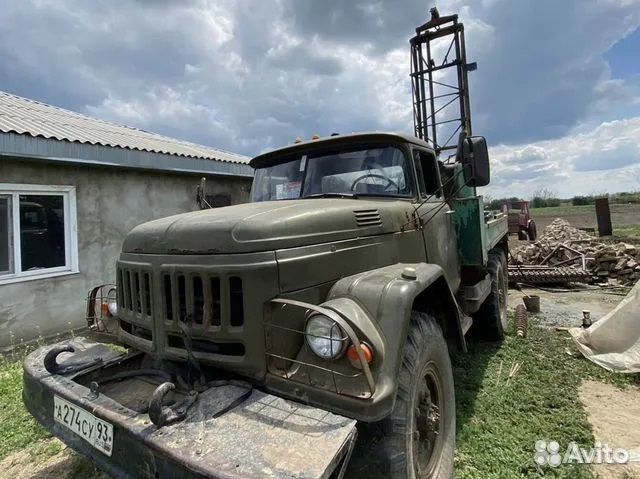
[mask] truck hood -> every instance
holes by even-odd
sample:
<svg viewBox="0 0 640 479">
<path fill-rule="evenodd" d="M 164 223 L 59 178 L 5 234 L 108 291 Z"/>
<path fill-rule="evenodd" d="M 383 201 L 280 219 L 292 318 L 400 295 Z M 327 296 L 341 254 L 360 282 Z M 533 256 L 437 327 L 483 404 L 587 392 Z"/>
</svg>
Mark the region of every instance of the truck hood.
<svg viewBox="0 0 640 479">
<path fill-rule="evenodd" d="M 304 199 L 250 203 L 182 214 L 145 223 L 133 229 L 126 237 L 123 247 L 124 253 L 175 254 L 216 254 L 267 251 L 394 232 L 406 224 L 413 210 L 410 202 L 399 200 L 325 199 Z"/>
</svg>

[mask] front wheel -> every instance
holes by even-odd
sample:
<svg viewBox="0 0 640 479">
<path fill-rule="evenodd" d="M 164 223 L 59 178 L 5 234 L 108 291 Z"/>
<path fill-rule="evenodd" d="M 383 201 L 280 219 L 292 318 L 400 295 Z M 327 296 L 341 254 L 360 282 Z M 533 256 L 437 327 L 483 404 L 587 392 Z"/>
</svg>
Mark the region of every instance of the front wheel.
<svg viewBox="0 0 640 479">
<path fill-rule="evenodd" d="M 447 346 L 441 328 L 433 317 L 425 313 L 412 311 L 410 328 L 398 377 L 398 389 L 395 406 L 389 417 L 377 423 L 360 425 L 361 440 L 354 456 L 350 477 L 408 479 L 451 479 L 453 474 L 453 460 L 455 445 L 455 399 L 452 369 Z"/>
</svg>

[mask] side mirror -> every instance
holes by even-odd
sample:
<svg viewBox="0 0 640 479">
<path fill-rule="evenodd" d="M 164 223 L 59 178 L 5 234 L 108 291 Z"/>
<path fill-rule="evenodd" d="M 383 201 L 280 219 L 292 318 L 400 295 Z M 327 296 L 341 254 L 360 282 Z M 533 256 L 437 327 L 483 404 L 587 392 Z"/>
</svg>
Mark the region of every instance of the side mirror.
<svg viewBox="0 0 640 479">
<path fill-rule="evenodd" d="M 488 150 L 485 138 L 481 136 L 466 137 L 462 140 L 461 147 L 462 151 L 460 157 L 463 165 L 465 182 L 467 185 L 475 187 L 486 186 L 490 181 L 490 170 Z"/>
</svg>

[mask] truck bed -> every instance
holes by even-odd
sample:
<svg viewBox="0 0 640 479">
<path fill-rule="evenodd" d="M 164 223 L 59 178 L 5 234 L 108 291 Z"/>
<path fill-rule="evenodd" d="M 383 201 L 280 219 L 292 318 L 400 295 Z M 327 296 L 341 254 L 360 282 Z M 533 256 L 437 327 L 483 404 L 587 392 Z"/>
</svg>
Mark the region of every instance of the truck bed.
<svg viewBox="0 0 640 479">
<path fill-rule="evenodd" d="M 489 213 L 485 214 L 482 196 L 456 198 L 454 215 L 460 260 L 461 266 L 481 267 L 486 264 L 488 251 L 494 248 L 508 233 L 508 226 L 507 215 L 503 213 Z"/>
</svg>

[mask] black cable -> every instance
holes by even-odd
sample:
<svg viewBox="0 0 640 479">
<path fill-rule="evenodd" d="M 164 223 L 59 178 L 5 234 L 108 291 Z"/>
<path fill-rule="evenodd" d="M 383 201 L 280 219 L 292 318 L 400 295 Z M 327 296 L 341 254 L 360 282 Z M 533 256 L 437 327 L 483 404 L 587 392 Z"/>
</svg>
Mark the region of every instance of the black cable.
<svg viewBox="0 0 640 479">
<path fill-rule="evenodd" d="M 213 414 L 212 418 L 217 418 L 237 407 L 245 401 L 251 396 L 254 388 L 250 387 L 237 398 L 230 403 L 219 411 Z"/>
<path fill-rule="evenodd" d="M 449 183 L 457 178 L 465 170 L 461 170 L 455 174 L 441 185 L 442 192 L 444 196 L 444 189 Z M 428 201 L 437 195 L 437 192 L 429 195 L 416 206 L 413 210 L 417 213 L 420 208 Z M 402 225 L 402 229 L 416 220 L 415 218 Z M 417 219 L 419 219 L 433 210 L 430 210 L 418 215 Z M 456 190 L 453 194 L 454 195 L 460 191 L 466 184 Z M 440 207 L 441 208 L 448 203 L 445 200 Z"/>
<path fill-rule="evenodd" d="M 195 356 L 193 350 L 191 332 L 190 330 L 193 317 L 191 315 L 187 315 L 183 321 L 178 321 L 178 325 L 180 329 L 184 345 L 187 352 L 187 369 L 188 383 L 195 385 L 196 384 L 204 384 L 204 374 L 199 362 Z M 198 377 L 195 377 L 196 372 Z"/>
<path fill-rule="evenodd" d="M 433 215 L 426 220 L 421 227 L 425 228 L 437 215 L 445 206 L 449 206 L 447 202 L 444 202 L 434 210 L 430 210 L 419 216 L 420 219 L 428 213 L 433 212 Z M 457 190 L 453 192 L 452 196 L 455 196 L 460 190 L 466 186 L 466 184 L 462 184 Z"/>
<path fill-rule="evenodd" d="M 441 185 L 441 187 L 443 195 L 444 195 L 444 189 L 448 184 L 459 176 L 465 170 L 461 170 L 456 173 L 450 178 Z M 427 201 L 431 199 L 438 194 L 437 192 L 429 195 L 422 201 L 420 203 L 415 209 L 417 210 L 424 205 Z"/>
</svg>

